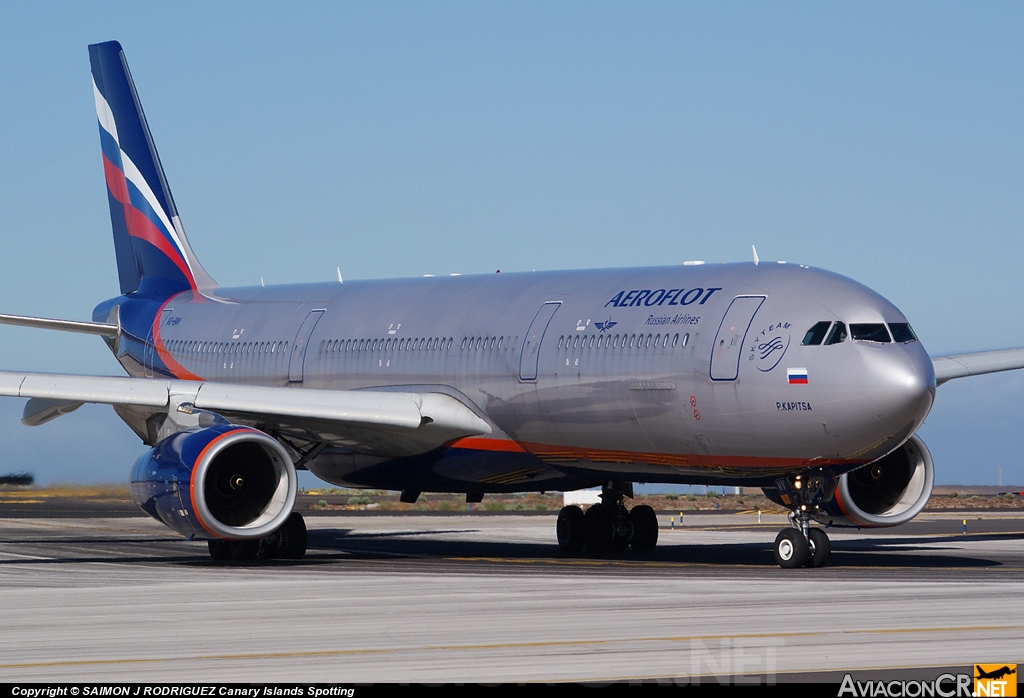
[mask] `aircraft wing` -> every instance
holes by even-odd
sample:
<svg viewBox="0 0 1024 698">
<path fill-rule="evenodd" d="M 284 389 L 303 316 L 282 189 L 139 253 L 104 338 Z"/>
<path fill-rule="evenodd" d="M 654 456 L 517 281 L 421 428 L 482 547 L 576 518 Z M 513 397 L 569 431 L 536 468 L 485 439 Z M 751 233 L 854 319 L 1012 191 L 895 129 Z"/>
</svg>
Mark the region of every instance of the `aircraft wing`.
<svg viewBox="0 0 1024 698">
<path fill-rule="evenodd" d="M 0 396 L 30 398 L 23 421 L 30 426 L 41 424 L 87 403 L 109 404 L 158 413 L 185 402 L 199 409 L 217 413 L 242 423 L 257 423 L 316 440 L 322 439 L 361 452 L 389 456 L 408 455 L 429 451 L 455 438 L 492 433 L 491 427 L 464 403 L 446 394 L 338 390 L 238 385 L 226 383 L 144 378 L 0 372 Z"/>
<path fill-rule="evenodd" d="M 1024 347 L 999 350 L 950 355 L 932 358 L 936 379 L 936 383 L 940 385 L 945 382 L 957 378 L 1024 368 Z"/>
</svg>

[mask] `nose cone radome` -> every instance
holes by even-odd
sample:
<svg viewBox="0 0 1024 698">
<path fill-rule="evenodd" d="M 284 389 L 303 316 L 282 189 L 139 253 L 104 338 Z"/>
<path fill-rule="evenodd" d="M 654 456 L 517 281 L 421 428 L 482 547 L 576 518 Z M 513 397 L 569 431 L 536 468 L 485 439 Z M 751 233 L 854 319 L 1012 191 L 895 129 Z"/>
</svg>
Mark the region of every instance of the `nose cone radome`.
<svg viewBox="0 0 1024 698">
<path fill-rule="evenodd" d="M 929 356 L 918 341 L 906 344 L 892 344 L 868 348 L 865 357 L 864 388 L 871 410 L 879 421 L 900 430 L 908 428 L 907 436 L 919 427 L 929 412 L 934 399 L 936 385 L 933 365 Z"/>
</svg>

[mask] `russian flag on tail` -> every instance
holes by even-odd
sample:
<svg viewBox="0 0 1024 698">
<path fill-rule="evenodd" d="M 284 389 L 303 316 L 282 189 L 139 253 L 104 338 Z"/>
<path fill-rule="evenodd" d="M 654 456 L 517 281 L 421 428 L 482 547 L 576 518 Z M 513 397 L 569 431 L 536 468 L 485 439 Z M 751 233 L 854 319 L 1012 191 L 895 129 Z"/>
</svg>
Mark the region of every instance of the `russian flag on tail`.
<svg viewBox="0 0 1024 698">
<path fill-rule="evenodd" d="M 186 239 L 121 47 L 116 41 L 89 46 L 95 100 L 121 291 L 168 295 L 185 290 L 204 290 L 216 288 L 216 284 L 200 266 Z"/>
<path fill-rule="evenodd" d="M 787 368 L 788 384 L 808 384 L 808 373 L 806 368 Z"/>
</svg>

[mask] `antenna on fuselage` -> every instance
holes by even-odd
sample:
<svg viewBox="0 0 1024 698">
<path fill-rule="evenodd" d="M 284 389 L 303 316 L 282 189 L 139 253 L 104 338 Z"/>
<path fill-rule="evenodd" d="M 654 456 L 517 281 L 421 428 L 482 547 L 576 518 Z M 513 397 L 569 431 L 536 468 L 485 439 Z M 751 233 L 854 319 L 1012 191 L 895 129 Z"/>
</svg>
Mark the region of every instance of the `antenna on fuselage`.
<svg viewBox="0 0 1024 698">
<path fill-rule="evenodd" d="M 753 260 L 755 266 L 759 265 L 759 258 L 757 253 L 756 248 L 753 244 L 752 246 Z"/>
</svg>

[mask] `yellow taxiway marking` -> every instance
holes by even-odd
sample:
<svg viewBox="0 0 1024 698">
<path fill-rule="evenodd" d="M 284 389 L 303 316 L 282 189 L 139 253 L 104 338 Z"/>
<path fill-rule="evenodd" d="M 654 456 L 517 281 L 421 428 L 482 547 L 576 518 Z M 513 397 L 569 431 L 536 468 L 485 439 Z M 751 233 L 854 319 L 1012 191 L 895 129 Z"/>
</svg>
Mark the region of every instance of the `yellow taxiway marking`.
<svg viewBox="0 0 1024 698">
<path fill-rule="evenodd" d="M 786 638 L 795 637 L 805 638 L 844 635 L 955 633 L 1023 630 L 1024 625 L 962 626 L 927 628 L 862 629 L 827 631 L 760 633 L 743 633 L 657 637 L 621 638 L 601 640 L 572 640 L 446 645 L 428 645 L 392 648 L 369 648 L 225 654 L 145 658 L 133 658 L 10 663 L 0 663 L 0 669 L 113 665 L 191 661 L 213 661 L 267 659 L 289 659 L 311 657 L 350 656 L 440 651 L 485 651 L 489 650 L 611 645 L 623 643 L 674 643 L 700 641 Z"/>
</svg>

